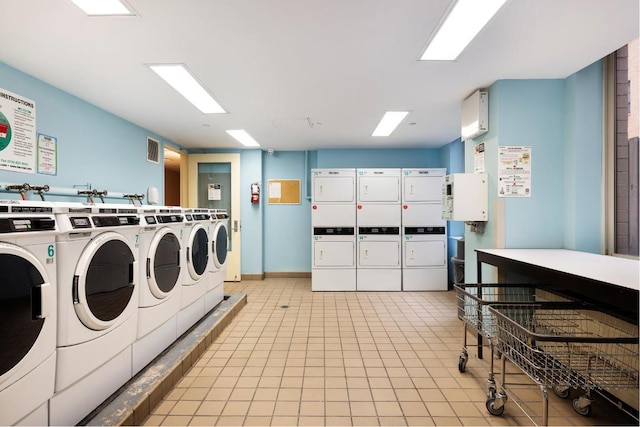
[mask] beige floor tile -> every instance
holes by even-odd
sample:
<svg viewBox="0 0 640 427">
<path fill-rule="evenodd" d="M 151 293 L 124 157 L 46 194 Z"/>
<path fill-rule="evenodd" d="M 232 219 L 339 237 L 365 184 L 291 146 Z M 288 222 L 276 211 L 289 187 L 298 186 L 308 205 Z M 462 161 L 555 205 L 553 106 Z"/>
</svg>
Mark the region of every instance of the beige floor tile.
<svg viewBox="0 0 640 427">
<path fill-rule="evenodd" d="M 343 402 L 347 402 L 349 399 L 348 392 L 346 388 L 342 388 L 330 389 L 326 388 L 325 391 L 325 401 L 328 402 L 332 401 Z"/>
<path fill-rule="evenodd" d="M 212 388 L 208 393 L 205 398 L 205 400 L 225 401 L 228 400 L 228 399 L 231 394 L 233 390 L 233 388 Z"/>
<path fill-rule="evenodd" d="M 159 425 L 166 426 L 183 426 L 188 425 L 191 419 L 191 416 L 170 416 L 172 415 L 165 417 L 161 424 Z"/>
<path fill-rule="evenodd" d="M 316 416 L 301 416 L 298 420 L 298 425 L 303 426 L 320 426 L 324 425 L 324 417 Z"/>
<path fill-rule="evenodd" d="M 437 417 L 455 417 L 456 414 L 448 402 L 441 402 L 425 401 L 425 404 L 430 414 L 434 419 Z"/>
<path fill-rule="evenodd" d="M 433 421 L 430 417 L 415 417 L 407 416 L 405 417 L 408 426 L 433 426 L 435 425 Z M 484 424 L 465 424 L 470 426 L 479 425 L 486 425 Z"/>
<path fill-rule="evenodd" d="M 177 401 L 172 401 L 164 400 L 157 406 L 151 415 L 168 415 L 173 407 L 175 406 L 176 402 Z"/>
<path fill-rule="evenodd" d="M 404 417 L 379 417 L 379 422 L 380 426 L 403 426 L 407 425 L 406 421 Z"/>
<path fill-rule="evenodd" d="M 352 419 L 353 426 L 378 426 L 379 424 L 378 418 L 374 416 L 353 416 Z"/>
<path fill-rule="evenodd" d="M 188 425 L 193 426 L 212 426 L 216 424 L 218 417 L 212 416 L 196 416 L 192 417 Z"/>
<path fill-rule="evenodd" d="M 243 426 L 245 417 L 243 416 L 222 416 L 218 418 L 216 425 L 223 426 Z"/>
<path fill-rule="evenodd" d="M 252 400 L 256 389 L 250 388 L 235 388 L 229 397 L 229 401 L 248 401 Z"/>
<path fill-rule="evenodd" d="M 351 413 L 353 417 L 369 417 L 376 416 L 376 411 L 375 406 L 373 402 L 358 402 L 350 401 L 350 407 Z"/>
<path fill-rule="evenodd" d="M 415 401 L 404 401 L 399 399 L 403 414 L 407 417 L 427 417 L 430 415 L 426 407 L 423 402 Z"/>
<path fill-rule="evenodd" d="M 253 401 L 250 406 L 248 411 L 247 416 L 260 417 L 271 417 L 273 414 L 275 406 L 276 401 Z"/>
<path fill-rule="evenodd" d="M 297 426 L 298 424 L 298 420 L 297 416 L 290 417 L 280 416 L 274 416 L 271 421 L 271 426 Z"/>
<path fill-rule="evenodd" d="M 349 402 L 325 402 L 325 412 L 326 416 L 335 417 L 348 417 L 351 415 Z"/>
<path fill-rule="evenodd" d="M 345 416 L 329 416 L 325 417 L 324 425 L 327 426 L 351 426 L 352 424 L 351 417 Z"/>
<path fill-rule="evenodd" d="M 194 401 L 182 400 L 177 402 L 170 411 L 168 415 L 194 415 L 201 403 L 201 401 Z"/>
<path fill-rule="evenodd" d="M 281 400 L 275 402 L 274 411 L 274 416 L 299 416 L 300 402 L 298 401 L 279 401 Z"/>
<path fill-rule="evenodd" d="M 223 417 L 232 416 L 245 416 L 247 412 L 251 402 L 247 401 L 228 401 L 223 410 L 222 415 Z"/>
<path fill-rule="evenodd" d="M 157 426 L 161 424 L 165 417 L 164 415 L 151 415 L 145 419 L 143 423 L 143 425 L 148 426 Z"/>
<path fill-rule="evenodd" d="M 397 399 L 393 389 L 389 388 L 377 389 L 372 388 L 371 392 L 374 401 L 378 402 L 379 401 L 396 401 Z"/>
<path fill-rule="evenodd" d="M 325 404 L 321 400 L 320 402 L 316 401 L 301 401 L 300 404 L 300 413 L 299 411 L 300 416 L 315 416 L 313 417 L 319 416 L 324 417 L 324 408 Z"/>
<path fill-rule="evenodd" d="M 403 413 L 401 408 L 397 401 L 393 401 L 383 402 L 375 400 L 376 411 L 379 417 L 402 417 Z"/>
<path fill-rule="evenodd" d="M 218 416 L 221 414 L 224 407 L 227 401 L 203 401 L 194 415 L 199 416 Z"/>
</svg>

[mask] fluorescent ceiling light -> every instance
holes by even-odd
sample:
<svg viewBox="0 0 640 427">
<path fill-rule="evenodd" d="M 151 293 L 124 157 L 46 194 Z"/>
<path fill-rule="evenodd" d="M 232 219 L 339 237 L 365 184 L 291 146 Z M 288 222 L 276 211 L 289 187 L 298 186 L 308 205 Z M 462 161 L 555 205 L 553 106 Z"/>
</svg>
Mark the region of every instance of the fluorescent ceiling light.
<svg viewBox="0 0 640 427">
<path fill-rule="evenodd" d="M 234 138 L 245 146 L 250 147 L 259 147 L 260 145 L 244 130 L 226 130 L 226 132 Z"/>
<path fill-rule="evenodd" d="M 488 22 L 506 2 L 508 0 L 458 0 L 449 13 L 422 55 L 421 60 L 455 60 L 459 55 L 484 27 Z"/>
<path fill-rule="evenodd" d="M 385 113 L 383 117 L 373 132 L 371 136 L 389 136 L 406 116 L 409 113 L 405 111 L 401 112 L 396 112 L 390 111 Z"/>
<path fill-rule="evenodd" d="M 76 6 L 83 10 L 86 14 L 91 16 L 128 15 L 134 15 L 134 13 L 130 8 L 130 7 L 120 0 L 71 0 Z"/>
<path fill-rule="evenodd" d="M 195 78 L 183 64 L 167 64 L 165 65 L 150 65 L 148 66 L 177 91 L 201 111 L 206 114 L 223 113 L 227 113 L 199 82 Z"/>
</svg>

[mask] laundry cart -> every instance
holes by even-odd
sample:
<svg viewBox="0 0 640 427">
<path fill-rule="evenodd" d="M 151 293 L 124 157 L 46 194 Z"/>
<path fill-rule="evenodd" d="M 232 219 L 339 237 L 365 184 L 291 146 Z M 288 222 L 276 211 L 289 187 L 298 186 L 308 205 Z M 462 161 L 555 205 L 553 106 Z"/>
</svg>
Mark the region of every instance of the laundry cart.
<svg viewBox="0 0 640 427">
<path fill-rule="evenodd" d="M 551 386 L 558 396 L 567 398 L 572 388 L 582 389 L 587 392 L 573 400 L 573 408 L 581 415 L 591 414 L 592 391 L 619 389 L 638 389 L 638 325 L 624 321 L 606 312 L 582 304 L 544 303 L 529 304 L 504 304 L 490 305 L 488 309 L 495 319 L 495 337 L 497 348 L 502 354 L 501 390 L 488 398 L 486 408 L 493 415 L 502 415 L 508 395 L 523 411 L 525 407 L 518 402 L 510 391 L 506 381 L 507 373 L 505 367 L 506 360 L 510 361 L 539 386 L 542 392 L 542 415 L 543 425 L 548 425 L 548 399 L 547 388 Z M 524 413 L 533 421 L 531 415 Z"/>
<path fill-rule="evenodd" d="M 479 357 L 482 358 L 482 346 L 488 346 L 490 350 L 490 367 L 488 377 L 488 396 L 495 395 L 494 362 L 494 342 L 492 338 L 495 333 L 495 318 L 488 309 L 491 304 L 518 304 L 547 301 L 569 302 L 569 299 L 541 285 L 489 284 L 455 284 L 454 288 L 456 292 L 458 317 L 463 321 L 464 330 L 462 351 L 459 357 L 458 368 L 460 372 L 465 372 L 468 359 L 468 345 L 467 340 L 469 330 L 477 332 L 478 338 L 478 344 Z M 487 340 L 483 345 L 483 338 Z"/>
</svg>

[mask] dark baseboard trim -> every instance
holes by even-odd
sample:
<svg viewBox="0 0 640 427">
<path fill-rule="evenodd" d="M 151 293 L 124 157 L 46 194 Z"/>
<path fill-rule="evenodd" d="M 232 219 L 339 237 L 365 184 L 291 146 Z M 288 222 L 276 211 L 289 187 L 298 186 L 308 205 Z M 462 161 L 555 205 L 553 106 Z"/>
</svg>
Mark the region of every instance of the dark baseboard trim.
<svg viewBox="0 0 640 427">
<path fill-rule="evenodd" d="M 248 281 L 256 280 L 261 281 L 259 280 L 264 280 L 265 276 L 264 272 L 260 274 L 242 274 L 241 276 L 241 280 L 243 281 L 247 280 Z"/>
<path fill-rule="evenodd" d="M 264 272 L 265 278 L 311 278 L 311 272 Z"/>
</svg>

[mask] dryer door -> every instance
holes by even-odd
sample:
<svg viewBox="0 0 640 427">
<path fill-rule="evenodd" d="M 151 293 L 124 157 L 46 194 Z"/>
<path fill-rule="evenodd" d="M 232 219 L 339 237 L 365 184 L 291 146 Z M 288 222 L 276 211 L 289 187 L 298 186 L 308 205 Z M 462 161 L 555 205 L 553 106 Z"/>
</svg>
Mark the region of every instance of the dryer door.
<svg viewBox="0 0 640 427">
<path fill-rule="evenodd" d="M 0 390 L 4 380 L 11 376 L 13 372 L 19 368 L 21 362 L 34 346 L 44 326 L 49 309 L 54 303 L 54 295 L 49 291 L 54 291 L 48 280 L 44 267 L 31 253 L 24 249 L 11 244 L 0 242 Z"/>
<path fill-rule="evenodd" d="M 156 232 L 150 244 L 148 256 L 146 263 L 146 275 L 149 288 L 152 294 L 158 299 L 162 299 L 168 296 L 178 283 L 181 267 L 181 248 L 179 240 L 175 233 L 170 229 L 165 227 Z"/>
<path fill-rule="evenodd" d="M 196 224 L 192 229 L 189 236 L 186 261 L 189 273 L 193 280 L 199 280 L 205 273 L 208 267 L 209 253 L 209 240 L 207 232 L 201 224 Z"/>
<path fill-rule="evenodd" d="M 228 248 L 228 232 L 226 224 L 223 222 L 219 222 L 216 226 L 213 235 L 215 236 L 215 240 L 212 243 L 212 249 L 213 259 L 215 266 L 219 269 L 223 267 L 226 261 Z"/>
<path fill-rule="evenodd" d="M 137 262 L 129 244 L 123 236 L 114 232 L 105 232 L 90 240 L 80 256 L 74 275 L 73 290 L 74 307 L 77 315 L 84 325 L 95 330 L 104 330 L 116 323 L 129 305 L 134 294 L 137 275 Z"/>
</svg>

